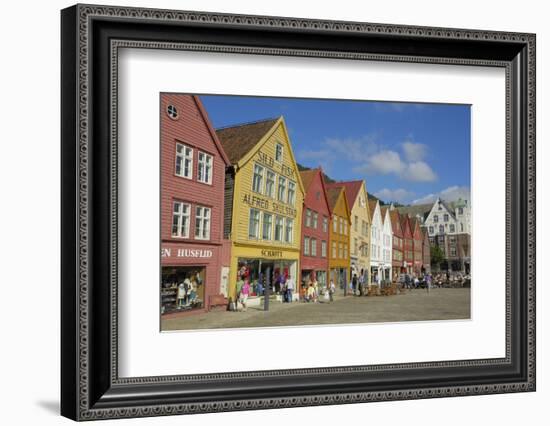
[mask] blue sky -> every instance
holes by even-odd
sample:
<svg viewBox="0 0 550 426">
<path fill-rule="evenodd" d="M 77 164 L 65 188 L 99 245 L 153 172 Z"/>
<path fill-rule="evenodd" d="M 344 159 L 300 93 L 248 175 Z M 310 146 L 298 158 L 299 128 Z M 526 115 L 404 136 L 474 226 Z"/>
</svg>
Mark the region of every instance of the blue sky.
<svg viewBox="0 0 550 426">
<path fill-rule="evenodd" d="M 470 180 L 470 105 L 427 104 L 329 100 L 201 95 L 201 99 L 215 128 L 279 116 L 284 116 L 297 162 L 309 167 L 321 166 L 330 177 L 337 180 L 365 179 L 368 191 L 378 196 L 386 202 L 397 201 L 405 204 L 430 202 L 438 195 L 450 202 L 460 197 L 469 198 Z"/>
</svg>

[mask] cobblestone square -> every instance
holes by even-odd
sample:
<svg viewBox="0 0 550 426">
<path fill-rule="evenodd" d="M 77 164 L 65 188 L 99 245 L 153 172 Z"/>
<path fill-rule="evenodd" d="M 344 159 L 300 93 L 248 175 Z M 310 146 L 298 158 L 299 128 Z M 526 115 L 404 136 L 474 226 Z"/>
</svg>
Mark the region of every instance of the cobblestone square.
<svg viewBox="0 0 550 426">
<path fill-rule="evenodd" d="M 343 297 L 336 297 L 334 303 L 305 303 L 299 302 L 289 303 L 271 302 L 269 311 L 264 311 L 262 306 L 249 307 L 246 312 L 215 311 L 179 317 L 163 318 L 161 322 L 162 331 L 232 328 L 270 327 L 340 324 L 442 320 L 470 319 L 470 288 L 434 288 L 429 293 L 424 289 L 407 290 L 402 294 L 390 296 L 360 297 L 351 296 Z"/>
</svg>

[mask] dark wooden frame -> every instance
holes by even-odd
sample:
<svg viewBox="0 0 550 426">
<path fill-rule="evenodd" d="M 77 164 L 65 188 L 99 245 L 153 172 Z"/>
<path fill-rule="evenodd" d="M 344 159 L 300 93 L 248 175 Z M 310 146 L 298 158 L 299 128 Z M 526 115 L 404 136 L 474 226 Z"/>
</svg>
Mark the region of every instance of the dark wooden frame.
<svg viewBox="0 0 550 426">
<path fill-rule="evenodd" d="M 82 420 L 328 404 L 526 391 L 535 391 L 535 35 L 527 34 L 345 22 L 81 5 L 61 11 L 62 39 L 62 116 L 61 123 L 62 197 L 61 370 L 61 413 L 71 419 Z M 507 137 L 506 176 L 506 290 L 507 335 L 506 358 L 371 366 L 348 366 L 282 371 L 226 373 L 208 375 L 119 378 L 117 371 L 117 221 L 116 127 L 117 49 L 124 46 L 140 48 L 214 50 L 246 54 L 291 55 L 349 59 L 493 66 L 506 68 Z"/>
</svg>

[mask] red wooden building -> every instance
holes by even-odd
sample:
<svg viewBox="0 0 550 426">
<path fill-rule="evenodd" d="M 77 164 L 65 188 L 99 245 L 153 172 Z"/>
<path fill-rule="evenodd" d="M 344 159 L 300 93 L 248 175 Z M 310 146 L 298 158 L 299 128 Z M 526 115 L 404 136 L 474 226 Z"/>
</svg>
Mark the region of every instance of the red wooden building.
<svg viewBox="0 0 550 426">
<path fill-rule="evenodd" d="M 306 283 L 311 279 L 316 278 L 318 282 L 322 287 L 326 286 L 329 268 L 328 263 L 330 211 L 323 174 L 321 168 L 311 170 L 299 171 L 306 194 L 304 200 L 304 205 L 302 215 L 302 245 L 300 261 L 301 269 L 301 277 L 302 283 Z"/>
<path fill-rule="evenodd" d="M 423 268 L 423 248 L 424 236 L 421 229 L 419 219 L 415 217 L 409 219 L 411 226 L 411 231 L 413 239 L 413 271 L 416 276 L 420 276 Z"/>
<path fill-rule="evenodd" d="M 161 312 L 166 315 L 205 311 L 215 304 L 223 304 L 222 290 L 223 223 L 224 183 L 226 167 L 229 162 L 198 96 L 174 94 L 160 94 L 161 153 Z"/>
<path fill-rule="evenodd" d="M 413 274 L 414 254 L 413 237 L 409 215 L 405 214 L 401 216 L 401 224 L 403 235 L 403 267 L 405 268 L 405 272 L 409 274 Z"/>
<path fill-rule="evenodd" d="M 392 269 L 393 275 L 392 280 L 396 283 L 399 279 L 400 274 L 405 272 L 403 261 L 404 257 L 404 243 L 403 232 L 401 222 L 401 216 L 397 210 L 390 210 L 390 216 L 392 228 Z"/>
</svg>

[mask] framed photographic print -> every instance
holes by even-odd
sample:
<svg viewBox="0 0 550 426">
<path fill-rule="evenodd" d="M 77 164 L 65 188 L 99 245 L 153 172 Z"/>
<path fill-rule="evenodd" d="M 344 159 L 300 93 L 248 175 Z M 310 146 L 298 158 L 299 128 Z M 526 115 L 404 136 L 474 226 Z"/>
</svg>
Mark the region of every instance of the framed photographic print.
<svg viewBox="0 0 550 426">
<path fill-rule="evenodd" d="M 75 420 L 103 419 L 529 391 L 535 391 L 535 35 L 528 34 L 85 5 L 76 5 L 61 12 L 62 36 L 62 415 Z"/>
</svg>

